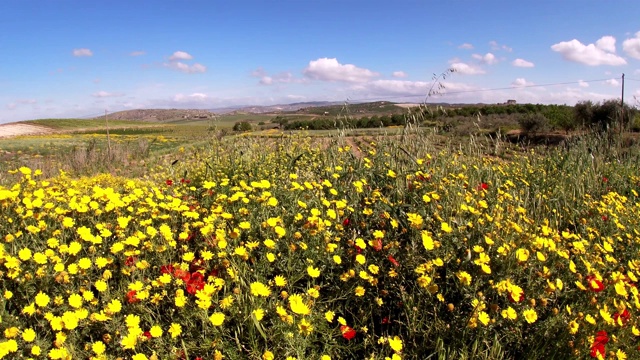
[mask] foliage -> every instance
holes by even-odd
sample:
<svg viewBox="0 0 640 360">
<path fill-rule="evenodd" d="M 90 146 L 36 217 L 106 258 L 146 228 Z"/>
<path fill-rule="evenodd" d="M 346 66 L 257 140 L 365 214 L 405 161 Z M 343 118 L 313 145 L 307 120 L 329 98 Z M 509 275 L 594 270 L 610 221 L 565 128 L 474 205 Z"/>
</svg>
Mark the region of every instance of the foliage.
<svg viewBox="0 0 640 360">
<path fill-rule="evenodd" d="M 250 131 L 252 130 L 252 126 L 249 122 L 245 121 L 241 121 L 234 124 L 233 129 L 233 131 L 242 132 Z"/>
<path fill-rule="evenodd" d="M 511 161 L 482 155 L 484 150 L 474 140 L 467 146 L 436 148 L 431 134 L 406 133 L 402 141 L 394 137 L 322 141 L 304 136 L 257 140 L 242 136 L 216 140 L 158 169 L 147 180 L 101 175 L 74 179 L 65 174 L 45 180 L 38 171 L 23 167 L 13 172 L 14 184 L 0 188 L 0 320 L 0 357 L 173 359 L 220 358 L 230 359 L 457 358 L 513 359 L 586 358 L 593 354 L 637 357 L 640 261 L 638 152 L 627 158 L 611 159 L 600 137 L 578 140 L 562 148 L 539 149 L 510 154 Z"/>
</svg>

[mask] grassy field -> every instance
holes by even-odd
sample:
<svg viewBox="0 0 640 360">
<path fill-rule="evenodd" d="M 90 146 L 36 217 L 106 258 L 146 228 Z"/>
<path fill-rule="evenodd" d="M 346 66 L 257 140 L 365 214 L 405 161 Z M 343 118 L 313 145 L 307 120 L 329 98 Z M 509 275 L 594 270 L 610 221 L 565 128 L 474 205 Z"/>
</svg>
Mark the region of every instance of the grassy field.
<svg viewBox="0 0 640 360">
<path fill-rule="evenodd" d="M 638 358 L 640 298 L 636 285 L 640 276 L 640 201 L 639 152 L 613 137 L 589 134 L 552 147 L 526 147 L 495 137 L 452 137 L 428 128 L 406 128 L 296 132 L 274 130 L 237 134 L 199 122 L 113 128 L 108 142 L 102 128 L 55 120 L 70 133 L 1 139 L 0 200 L 0 358 L 181 359 L 527 359 Z"/>
</svg>

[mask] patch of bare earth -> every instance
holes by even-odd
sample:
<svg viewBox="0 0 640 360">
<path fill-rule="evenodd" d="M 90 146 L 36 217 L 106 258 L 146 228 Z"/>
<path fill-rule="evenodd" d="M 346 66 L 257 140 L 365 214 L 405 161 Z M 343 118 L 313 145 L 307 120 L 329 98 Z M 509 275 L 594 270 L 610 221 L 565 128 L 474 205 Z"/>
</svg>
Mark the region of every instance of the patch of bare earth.
<svg viewBox="0 0 640 360">
<path fill-rule="evenodd" d="M 49 134 L 54 132 L 52 129 L 45 127 L 33 125 L 16 123 L 14 124 L 0 124 L 0 138 L 6 138 L 15 136 L 26 135 L 32 135 Z"/>
</svg>

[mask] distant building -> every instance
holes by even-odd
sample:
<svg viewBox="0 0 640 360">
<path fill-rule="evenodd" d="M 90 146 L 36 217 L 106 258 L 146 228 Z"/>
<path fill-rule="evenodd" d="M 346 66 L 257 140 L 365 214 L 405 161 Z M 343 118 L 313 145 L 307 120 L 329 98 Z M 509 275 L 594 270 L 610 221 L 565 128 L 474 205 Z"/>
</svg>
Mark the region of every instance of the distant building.
<svg viewBox="0 0 640 360">
<path fill-rule="evenodd" d="M 515 105 L 517 103 L 516 100 L 510 99 L 511 100 L 507 100 L 506 105 Z"/>
</svg>

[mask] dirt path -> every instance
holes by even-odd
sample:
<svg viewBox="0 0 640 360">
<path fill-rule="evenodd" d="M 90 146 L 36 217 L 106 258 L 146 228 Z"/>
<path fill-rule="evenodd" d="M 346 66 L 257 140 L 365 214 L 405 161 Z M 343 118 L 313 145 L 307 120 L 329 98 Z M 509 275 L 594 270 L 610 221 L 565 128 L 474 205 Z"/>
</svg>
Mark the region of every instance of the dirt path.
<svg viewBox="0 0 640 360">
<path fill-rule="evenodd" d="M 33 135 L 46 134 L 53 133 L 53 130 L 49 128 L 40 126 L 17 123 L 10 124 L 0 124 L 0 138 L 4 138 L 22 135 Z"/>
<path fill-rule="evenodd" d="M 360 159 L 364 156 L 363 155 L 361 151 L 354 141 L 352 137 L 345 137 L 344 139 L 346 143 L 346 144 L 350 146 L 351 150 L 356 157 L 356 158 Z"/>
</svg>

